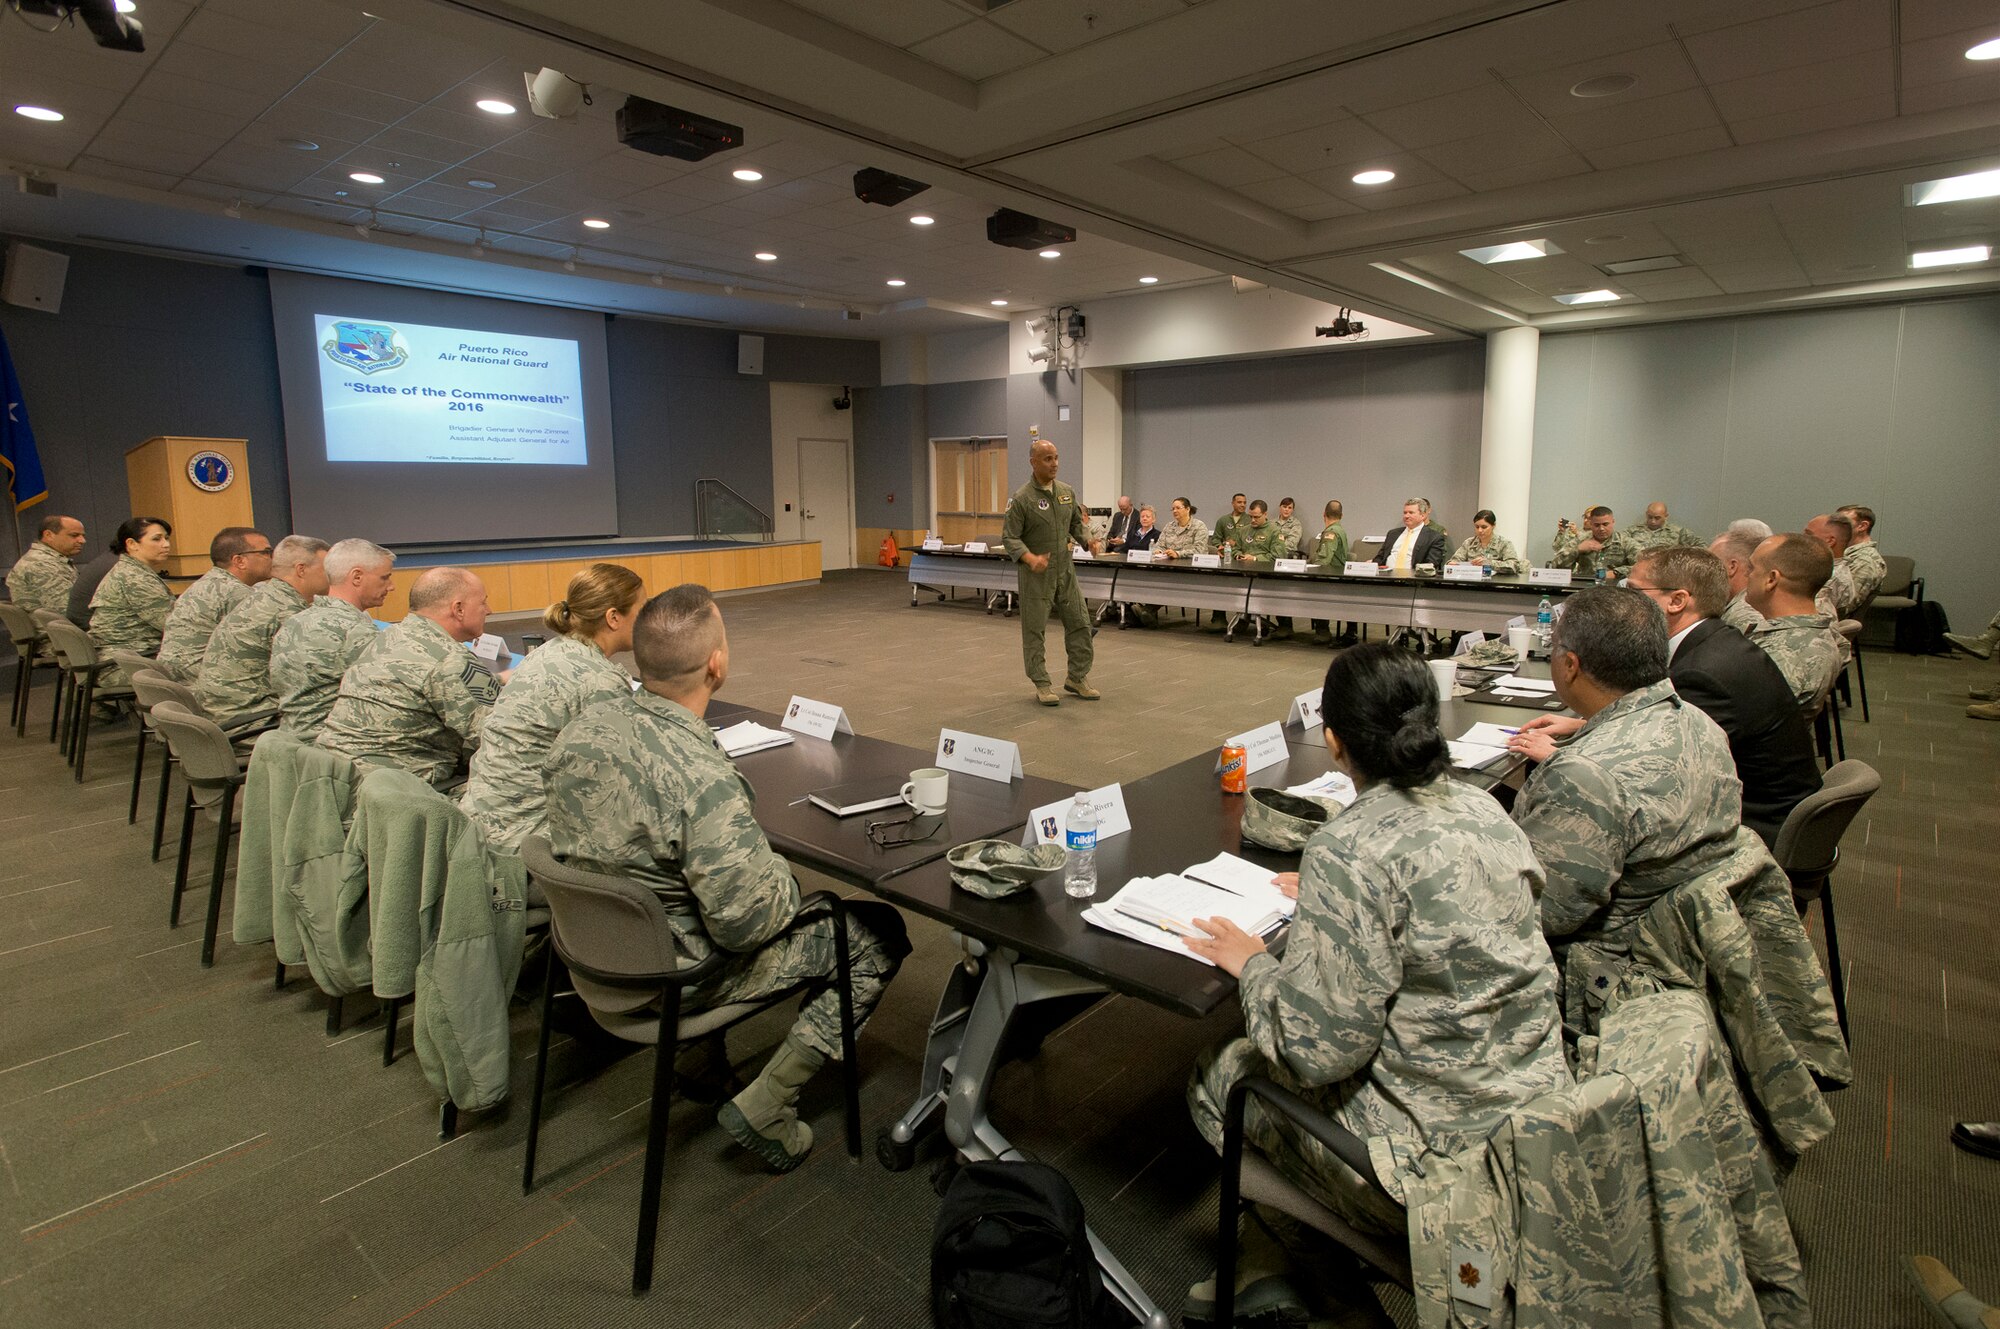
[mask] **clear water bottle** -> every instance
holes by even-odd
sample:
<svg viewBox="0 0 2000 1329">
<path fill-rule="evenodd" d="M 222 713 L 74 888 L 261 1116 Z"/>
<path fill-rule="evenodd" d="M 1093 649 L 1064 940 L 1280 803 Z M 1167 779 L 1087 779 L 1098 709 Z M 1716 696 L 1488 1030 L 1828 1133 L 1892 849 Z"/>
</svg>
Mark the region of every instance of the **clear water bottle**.
<svg viewBox="0 0 2000 1329">
<path fill-rule="evenodd" d="M 1540 602 L 1537 613 L 1537 640 L 1540 648 L 1545 652 L 1550 648 L 1552 639 L 1552 603 L 1548 596 L 1544 596 Z"/>
<path fill-rule="evenodd" d="M 1099 822 L 1095 809 L 1084 795 L 1078 795 L 1073 801 L 1065 821 L 1066 858 L 1064 888 L 1068 896 L 1081 899 L 1091 898 L 1096 894 L 1097 878 L 1095 851 Z"/>
</svg>

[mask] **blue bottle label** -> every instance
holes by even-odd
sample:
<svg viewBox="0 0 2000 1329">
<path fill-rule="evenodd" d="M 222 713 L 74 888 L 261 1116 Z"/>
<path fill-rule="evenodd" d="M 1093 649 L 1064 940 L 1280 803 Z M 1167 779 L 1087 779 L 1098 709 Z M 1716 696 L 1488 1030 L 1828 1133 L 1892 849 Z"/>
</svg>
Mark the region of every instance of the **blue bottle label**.
<svg viewBox="0 0 2000 1329">
<path fill-rule="evenodd" d="M 1066 830 L 1066 845 L 1070 851 L 1093 850 L 1097 839 L 1097 832 L 1093 830 L 1086 831 L 1078 830 Z"/>
</svg>

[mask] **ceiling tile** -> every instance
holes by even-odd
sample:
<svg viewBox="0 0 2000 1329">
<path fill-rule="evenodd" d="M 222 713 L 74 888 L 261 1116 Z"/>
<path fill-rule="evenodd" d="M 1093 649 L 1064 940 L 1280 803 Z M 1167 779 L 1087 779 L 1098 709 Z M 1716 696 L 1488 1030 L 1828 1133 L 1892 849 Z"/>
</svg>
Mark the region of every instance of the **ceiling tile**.
<svg viewBox="0 0 2000 1329">
<path fill-rule="evenodd" d="M 870 0 L 864 4 L 856 4 L 851 0 L 790 0 L 794 4 L 822 15 L 844 26 L 897 47 L 907 47 L 968 21 L 967 12 L 946 0 Z"/>
<path fill-rule="evenodd" d="M 1445 174 L 1458 178 L 1469 173 L 1489 173 L 1511 167 L 1572 156 L 1560 137 L 1537 121 L 1525 126 L 1496 130 L 1453 142 L 1440 143 L 1418 151 L 1417 155 Z"/>
<path fill-rule="evenodd" d="M 1455 176 L 1459 183 L 1476 192 L 1482 193 L 1586 173 L 1592 169 L 1589 163 L 1573 153 L 1559 157 L 1495 170 L 1466 171 Z"/>
<path fill-rule="evenodd" d="M 1885 86 L 1854 99 L 1768 116 L 1731 121 L 1730 129 L 1737 143 L 1747 144 L 1842 128 L 1895 118 L 1894 93 Z"/>
<path fill-rule="evenodd" d="M 1638 102 L 1660 102 L 1666 95 L 1696 89 L 1701 82 L 1677 43 L 1665 42 L 1540 69 L 1501 68 L 1506 80 L 1532 108 L 1547 116 L 1567 118 L 1586 108 L 1606 108 Z M 1638 82 L 1626 92 L 1603 98 L 1581 98 L 1572 95 L 1570 89 L 1583 80 L 1610 74 L 1631 74 Z"/>
<path fill-rule="evenodd" d="M 1242 148 L 1229 146 L 1220 150 L 1177 159 L 1171 165 L 1217 185 L 1228 188 L 1279 178 L 1286 174 L 1284 169 Z"/>
<path fill-rule="evenodd" d="M 162 190 L 170 190 L 178 183 L 180 176 L 154 170 L 144 169 L 106 158 L 86 157 L 79 160 L 77 169 L 99 177 L 124 183 Z"/>
<path fill-rule="evenodd" d="M 1594 158 L 1589 150 L 1702 129 L 1720 129 L 1720 124 L 1704 92 L 1692 90 L 1639 100 L 1607 99 L 1592 108 L 1550 119 L 1552 126 L 1565 140 Z"/>
<path fill-rule="evenodd" d="M 1976 79 L 2000 93 L 2000 71 L 1994 68 L 1995 62 L 1974 62 L 1964 58 L 1964 51 L 1977 42 L 1989 36 L 2000 36 L 2000 20 L 1993 25 L 1953 35 L 1905 43 L 1902 49 L 1901 69 L 1905 88 Z"/>
<path fill-rule="evenodd" d="M 1142 24 L 1186 13 L 1182 0 L 1095 0 L 1083 5 L 1074 0 L 1013 0 L 992 12 L 991 21 L 1051 52 L 1065 52 Z"/>
<path fill-rule="evenodd" d="M 1887 51 L 1891 44 L 1891 6 L 1880 0 L 1842 0 L 1766 17 L 1685 38 L 1688 52 L 1702 78 L 1713 85 L 1871 51 Z"/>
<path fill-rule="evenodd" d="M 1299 209 L 1313 207 L 1334 201 L 1327 193 L 1295 177 L 1282 177 L 1277 179 L 1245 185 L 1238 188 L 1237 193 L 1256 202 L 1287 212 L 1294 212 Z"/>
<path fill-rule="evenodd" d="M 1983 26 L 1994 36 L 2000 36 L 2000 17 L 1990 0 L 1899 0 L 1899 19 L 1904 42 L 1958 33 Z"/>
<path fill-rule="evenodd" d="M 982 80 L 1036 61 L 1045 55 L 1042 49 L 985 20 L 977 20 L 912 45 L 910 51 L 921 58 L 968 79 Z"/>
<path fill-rule="evenodd" d="M 1365 114 L 1362 119 L 1393 141 L 1406 148 L 1419 148 L 1466 139 L 1482 133 L 1512 130 L 1520 133 L 1539 124 L 1536 118 L 1508 88 L 1492 80 L 1464 90 Z"/>
<path fill-rule="evenodd" d="M 1620 142 L 1586 150 L 1586 155 L 1597 169 L 1604 170 L 1724 149 L 1731 146 L 1730 135 L 1722 128 L 1718 126 L 1632 141 Z"/>
<path fill-rule="evenodd" d="M 1728 122 L 1797 111 L 1852 99 L 1856 90 L 1890 90 L 1893 74 L 1891 52 L 1884 48 L 1711 86 L 1710 91 L 1716 106 Z"/>
<path fill-rule="evenodd" d="M 1298 175 L 1357 159 L 1378 156 L 1387 157 L 1399 151 L 1397 145 L 1379 131 L 1360 119 L 1348 115 L 1310 128 L 1242 144 L 1254 154 L 1292 174 Z"/>
<path fill-rule="evenodd" d="M 1729 294 L 1743 294 L 1803 286 L 1808 284 L 1805 273 L 1790 259 L 1707 264 L 1702 269 L 1723 292 Z"/>
</svg>

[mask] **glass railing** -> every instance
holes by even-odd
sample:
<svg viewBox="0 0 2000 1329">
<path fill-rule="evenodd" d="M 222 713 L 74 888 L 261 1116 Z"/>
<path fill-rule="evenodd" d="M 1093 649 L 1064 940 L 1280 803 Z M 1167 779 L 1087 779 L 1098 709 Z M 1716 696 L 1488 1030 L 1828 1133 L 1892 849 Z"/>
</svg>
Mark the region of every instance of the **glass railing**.
<svg viewBox="0 0 2000 1329">
<path fill-rule="evenodd" d="M 775 539 L 773 518 L 719 479 L 702 478 L 695 481 L 695 506 L 696 534 L 699 538 L 728 540 L 746 543 L 770 543 Z"/>
</svg>

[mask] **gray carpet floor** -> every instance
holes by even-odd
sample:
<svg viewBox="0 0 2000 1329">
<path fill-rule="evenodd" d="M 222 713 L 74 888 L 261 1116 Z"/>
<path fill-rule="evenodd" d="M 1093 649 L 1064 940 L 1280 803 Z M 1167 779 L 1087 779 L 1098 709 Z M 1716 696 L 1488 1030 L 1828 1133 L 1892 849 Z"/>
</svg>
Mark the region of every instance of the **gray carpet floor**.
<svg viewBox="0 0 2000 1329">
<path fill-rule="evenodd" d="M 833 1077 L 811 1086 L 805 1107 L 822 1143 L 805 1167 L 780 1179 L 756 1172 L 696 1105 L 675 1104 L 656 1287 L 642 1302 L 627 1292 L 650 1064 L 558 1033 L 537 1190 L 523 1198 L 518 1181 L 535 1024 L 526 1004 L 514 1012 L 516 1104 L 437 1141 L 434 1099 L 409 1051 L 383 1069 L 380 1022 L 358 1002 L 341 1034 L 325 1033 L 325 1004 L 303 975 L 273 991 L 269 948 L 222 944 L 213 970 L 198 968 L 199 889 L 179 929 L 165 925 L 173 862 L 148 860 L 151 772 L 138 828 L 126 825 L 132 725 L 95 737 L 87 782 L 76 785 L 40 735 L 0 742 L 0 1326 L 160 1326 L 734 1325 L 826 1329 L 923 1325 L 932 1195 L 927 1161 L 902 1174 L 844 1158 Z M 1937 1254 L 1974 1290 L 2000 1302 L 2000 1164 L 1958 1154 L 1945 1140 L 1953 1119 L 2000 1117 L 2000 971 L 1993 962 L 2000 826 L 2000 725 L 1964 719 L 1964 689 L 1999 677 L 1991 664 L 1876 654 L 1869 658 L 1873 722 L 1849 721 L 1849 752 L 1880 767 L 1886 786 L 1850 834 L 1836 888 L 1861 1083 L 1833 1098 L 1839 1130 L 1805 1159 L 1786 1191 L 1822 1326 L 1887 1329 L 1928 1323 L 1900 1270 L 1905 1252 Z M 775 709 L 796 693 L 845 705 L 859 731 L 928 749 L 942 724 L 1019 741 L 1029 772 L 1085 786 L 1144 775 L 1271 718 L 1321 677 L 1328 655 L 1298 642 L 1232 644 L 1183 626 L 1099 635 L 1096 703 L 1037 708 L 1021 673 L 1017 625 L 964 600 L 913 607 L 900 577 L 862 570 L 808 589 L 727 598 L 734 670 L 725 698 Z M 1015 1141 L 1072 1176 L 1098 1229 L 1165 1306 L 1208 1269 L 1216 1164 L 1186 1122 L 1181 1086 L 1196 1051 L 1233 1028 L 1227 1013 L 1200 1024 L 1116 997 L 1100 1003 L 999 1077 L 994 1114 Z M 862 1040 L 868 1133 L 897 1116 L 914 1094 L 927 1020 L 956 953 L 943 929 L 912 919 L 915 951 Z M 731 1036 L 734 1059 L 753 1070 L 786 1022 L 769 1016 Z M 206 883 L 206 830 L 197 843 L 196 883 Z M 47 687 L 33 712 L 46 731 Z"/>
</svg>

